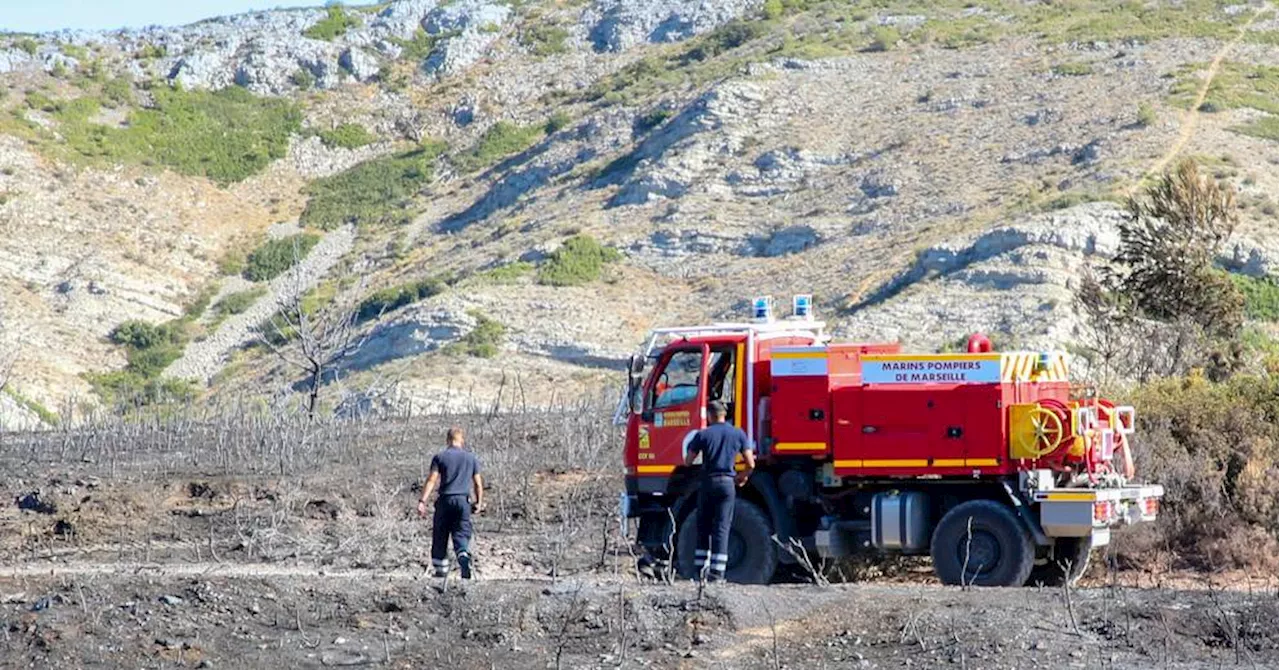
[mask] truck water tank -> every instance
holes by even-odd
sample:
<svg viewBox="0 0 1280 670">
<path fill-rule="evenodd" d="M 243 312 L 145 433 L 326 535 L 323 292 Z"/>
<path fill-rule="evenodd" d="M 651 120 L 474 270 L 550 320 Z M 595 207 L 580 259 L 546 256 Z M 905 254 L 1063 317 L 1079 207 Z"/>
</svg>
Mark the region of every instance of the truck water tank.
<svg viewBox="0 0 1280 670">
<path fill-rule="evenodd" d="M 879 549 L 900 551 L 907 554 L 928 552 L 931 532 L 929 518 L 928 499 L 926 494 L 918 492 L 877 493 L 873 498 L 871 518 L 872 542 Z"/>
</svg>

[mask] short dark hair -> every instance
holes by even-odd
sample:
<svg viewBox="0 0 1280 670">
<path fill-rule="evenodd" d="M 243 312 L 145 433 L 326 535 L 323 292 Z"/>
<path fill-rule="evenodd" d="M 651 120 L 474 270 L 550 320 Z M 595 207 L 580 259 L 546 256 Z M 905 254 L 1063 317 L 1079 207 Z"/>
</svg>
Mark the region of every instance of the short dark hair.
<svg viewBox="0 0 1280 670">
<path fill-rule="evenodd" d="M 462 428 L 457 426 L 453 426 L 448 429 L 446 436 L 447 443 L 452 444 L 456 442 L 459 442 L 464 438 L 465 434 Z"/>
<path fill-rule="evenodd" d="M 727 415 L 727 408 L 725 404 L 718 400 L 713 400 L 707 404 L 708 413 L 713 416 L 724 417 Z"/>
</svg>

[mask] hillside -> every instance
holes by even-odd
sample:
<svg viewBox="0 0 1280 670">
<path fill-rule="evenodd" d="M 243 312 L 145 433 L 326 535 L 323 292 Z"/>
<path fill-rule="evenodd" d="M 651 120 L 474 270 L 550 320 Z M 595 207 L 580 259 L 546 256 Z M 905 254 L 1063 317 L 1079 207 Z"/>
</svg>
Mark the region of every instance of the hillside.
<svg viewBox="0 0 1280 670">
<path fill-rule="evenodd" d="M 341 364 L 327 407 L 349 394 L 389 387 L 418 409 L 535 404 L 580 393 L 613 376 L 648 327 L 732 317 L 756 294 L 815 293 L 820 313 L 841 337 L 901 339 L 907 346 L 935 351 L 978 329 L 1007 346 L 1069 348 L 1083 324 L 1071 298 L 1082 270 L 1115 254 L 1124 198 L 1171 164 L 1188 156 L 1235 189 L 1242 221 L 1219 262 L 1246 283 L 1273 284 L 1277 269 L 1277 21 L 1275 3 L 820 2 L 816 0 L 621 0 L 509 2 L 402 0 L 377 5 L 258 12 L 171 28 L 0 36 L 0 346 L 18 358 L 0 416 L 20 426 L 105 401 L 177 397 L 278 399 L 303 376 L 253 341 L 284 293 L 306 291 L 309 310 L 362 304 L 360 347 Z M 131 319 L 164 325 L 160 344 L 139 345 L 116 330 Z M 1255 311 L 1251 327 L 1274 341 L 1274 317 Z"/>
</svg>

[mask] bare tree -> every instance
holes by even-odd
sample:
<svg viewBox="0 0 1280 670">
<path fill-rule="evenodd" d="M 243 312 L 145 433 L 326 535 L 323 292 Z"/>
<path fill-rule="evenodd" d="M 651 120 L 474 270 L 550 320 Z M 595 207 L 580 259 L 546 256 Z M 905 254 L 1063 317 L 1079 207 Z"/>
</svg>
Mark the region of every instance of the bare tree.
<svg viewBox="0 0 1280 670">
<path fill-rule="evenodd" d="M 277 311 L 259 331 L 257 339 L 285 363 L 305 374 L 308 395 L 307 404 L 308 416 L 314 416 L 320 390 L 339 369 L 341 362 L 359 350 L 368 337 L 359 332 L 359 306 L 357 301 L 341 292 L 329 305 L 316 305 L 308 300 L 308 285 L 296 266 L 285 275 L 276 294 Z"/>
</svg>

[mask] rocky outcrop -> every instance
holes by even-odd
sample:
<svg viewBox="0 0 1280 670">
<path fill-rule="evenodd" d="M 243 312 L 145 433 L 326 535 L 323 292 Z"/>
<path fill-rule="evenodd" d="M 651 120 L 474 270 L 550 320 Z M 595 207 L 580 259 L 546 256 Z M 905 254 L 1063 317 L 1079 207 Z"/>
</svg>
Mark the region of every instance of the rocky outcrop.
<svg viewBox="0 0 1280 670">
<path fill-rule="evenodd" d="M 463 0 L 440 7 L 430 12 L 423 21 L 423 26 L 428 34 L 444 37 L 423 64 L 427 72 L 443 76 L 456 73 L 482 58 L 500 34 L 511 13 L 509 7 L 482 0 Z"/>
<path fill-rule="evenodd" d="M 303 138 L 295 138 L 290 142 L 288 157 L 295 169 L 300 175 L 311 178 L 325 177 L 341 172 L 354 166 L 359 163 L 385 154 L 391 150 L 391 145 L 383 141 L 352 149 L 325 146 L 321 139 L 315 135 Z"/>
<path fill-rule="evenodd" d="M 195 379 L 206 384 L 226 363 L 232 351 L 255 341 L 258 326 L 278 311 L 281 297 L 295 291 L 306 291 L 322 278 L 352 246 L 356 232 L 350 225 L 328 232 L 297 266 L 269 282 L 266 293 L 244 312 L 232 316 L 225 320 L 217 330 L 204 339 L 188 345 L 182 357 L 163 370 L 166 377 L 182 379 Z"/>
<path fill-rule="evenodd" d="M 0 74 L 7 73 L 12 71 L 21 69 L 34 61 L 33 57 L 24 51 L 17 49 L 4 49 L 0 51 Z"/>
<path fill-rule="evenodd" d="M 602 177 L 606 182 L 621 183 L 621 187 L 609 202 L 610 207 L 646 203 L 656 199 L 676 199 L 682 197 L 714 167 L 718 158 L 731 155 L 741 149 L 745 140 L 755 128 L 740 121 L 756 116 L 763 99 L 761 91 L 749 82 L 734 82 L 722 85 L 702 96 L 638 146 L 627 158 L 616 163 L 614 171 Z"/>
<path fill-rule="evenodd" d="M 587 26 L 590 41 L 597 51 L 622 51 L 638 44 L 679 41 L 714 29 L 730 21 L 758 11 L 764 0 L 597 0 L 583 15 L 583 21 Z"/>
<path fill-rule="evenodd" d="M 438 39 L 434 49 L 422 65 L 427 72 L 442 75 L 455 73 L 484 57 L 502 32 L 513 11 L 504 4 L 477 0 L 444 3 L 433 0 L 397 0 L 373 13 L 356 8 L 345 10 L 355 23 L 330 40 L 312 39 L 305 33 L 328 15 L 322 8 L 262 11 L 212 19 L 185 26 L 169 28 L 154 27 L 103 32 L 87 32 L 77 39 L 126 54 L 125 67 L 136 78 L 161 77 L 193 89 L 218 89 L 237 84 L 260 94 L 280 95 L 304 86 L 330 88 L 347 79 L 368 83 L 378 78 L 383 58 L 399 58 L 403 49 L 397 44 L 422 30 Z M 79 62 L 47 44 L 34 57 L 18 49 L 0 50 L 0 73 L 28 67 L 76 69 Z"/>
<path fill-rule="evenodd" d="M 993 227 L 964 241 L 933 246 L 921 252 L 913 265 L 860 307 L 837 331 L 837 336 L 864 337 L 869 333 L 888 339 L 900 338 L 910 346 L 926 347 L 953 341 L 973 331 L 1001 332 L 1010 346 L 1038 348 L 1058 348 L 1073 338 L 1083 324 L 1073 301 L 1080 277 L 1090 265 L 1104 265 L 1120 248 L 1119 226 L 1126 216 L 1123 209 L 1109 203 L 1091 203 Z M 1259 264 L 1264 263 L 1260 255 L 1251 257 Z"/>
</svg>

